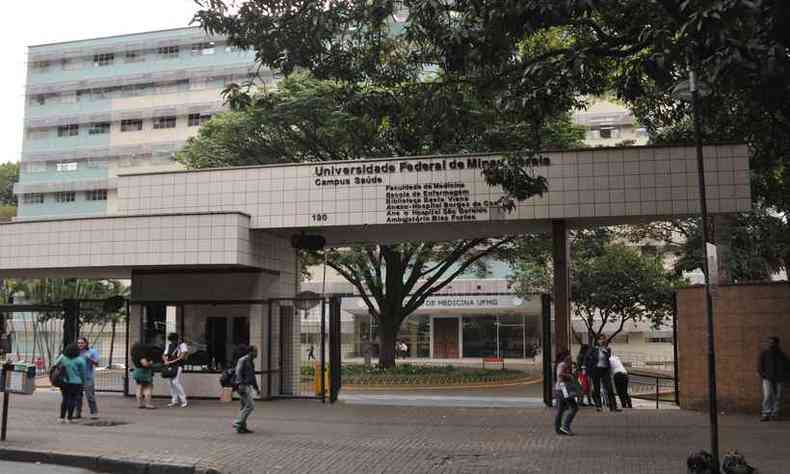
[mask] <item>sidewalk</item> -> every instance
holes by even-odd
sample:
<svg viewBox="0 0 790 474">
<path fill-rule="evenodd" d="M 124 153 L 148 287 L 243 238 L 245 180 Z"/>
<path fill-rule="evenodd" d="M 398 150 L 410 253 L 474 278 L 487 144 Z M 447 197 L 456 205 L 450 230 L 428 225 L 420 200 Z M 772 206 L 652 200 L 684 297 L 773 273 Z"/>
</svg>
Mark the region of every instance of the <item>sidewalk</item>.
<svg viewBox="0 0 790 474">
<path fill-rule="evenodd" d="M 590 409 L 581 410 L 574 425 L 577 437 L 559 437 L 552 432 L 552 412 L 544 408 L 462 408 L 352 405 L 340 403 L 333 406 L 306 400 L 260 402 L 249 423 L 254 435 L 236 435 L 230 427 L 238 405 L 207 401 L 192 401 L 187 409 L 137 410 L 133 400 L 110 394 L 98 397 L 102 420 L 126 423 L 118 426 L 57 425 L 58 393 L 39 391 L 33 396 L 13 395 L 7 441 L 0 448 L 45 450 L 50 452 L 142 460 L 147 462 L 196 465 L 202 471 L 212 468 L 224 474 L 284 472 L 381 473 L 439 472 L 443 473 L 512 472 L 549 473 L 683 473 L 688 453 L 708 446 L 707 415 L 676 410 L 634 410 L 621 413 L 598 413 Z M 762 474 L 785 473 L 790 462 L 790 422 L 760 423 L 755 417 L 721 416 L 721 453 L 736 447 Z M 155 400 L 162 407 L 165 400 Z"/>
</svg>

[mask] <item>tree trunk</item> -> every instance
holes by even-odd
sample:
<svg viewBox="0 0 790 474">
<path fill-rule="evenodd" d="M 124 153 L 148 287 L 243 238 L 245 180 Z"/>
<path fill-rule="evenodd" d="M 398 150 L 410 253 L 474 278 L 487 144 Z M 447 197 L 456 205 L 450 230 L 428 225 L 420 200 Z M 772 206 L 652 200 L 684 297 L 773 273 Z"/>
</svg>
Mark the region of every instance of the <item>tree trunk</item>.
<svg viewBox="0 0 790 474">
<path fill-rule="evenodd" d="M 379 326 L 379 338 L 380 342 L 379 355 L 379 366 L 383 368 L 390 368 L 395 367 L 395 344 L 399 327 L 393 324 L 388 321 L 387 324 L 383 324 Z"/>
</svg>

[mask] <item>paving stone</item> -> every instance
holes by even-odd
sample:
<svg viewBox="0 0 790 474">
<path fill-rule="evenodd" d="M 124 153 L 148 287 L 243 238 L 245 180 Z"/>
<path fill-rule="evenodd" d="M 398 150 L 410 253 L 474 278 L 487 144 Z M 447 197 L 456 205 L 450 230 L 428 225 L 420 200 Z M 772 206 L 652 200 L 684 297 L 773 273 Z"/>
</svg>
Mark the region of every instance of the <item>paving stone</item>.
<svg viewBox="0 0 790 474">
<path fill-rule="evenodd" d="M 100 395 L 98 399 L 103 419 L 125 421 L 126 425 L 110 426 L 61 425 L 54 423 L 60 398 L 50 392 L 31 396 L 14 396 L 11 402 L 8 448 L 68 453 L 96 458 L 99 469 L 112 468 L 113 460 L 134 461 L 139 466 L 172 465 L 189 467 L 201 474 L 235 474 L 309 472 L 336 473 L 477 473 L 482 472 L 656 474 L 685 472 L 684 461 L 691 452 L 709 447 L 707 414 L 680 410 L 631 410 L 620 413 L 598 413 L 591 409 L 581 410 L 574 424 L 575 437 L 560 437 L 553 433 L 553 411 L 545 408 L 460 408 L 408 406 L 332 405 L 306 400 L 259 402 L 249 422 L 255 434 L 237 435 L 231 427 L 238 405 L 200 400 L 191 401 L 187 409 L 136 410 L 134 400 L 112 395 Z M 790 460 L 790 422 L 760 423 L 754 416 L 721 416 L 721 453 L 737 448 L 761 473 L 786 473 Z M 143 467 L 128 472 L 145 472 Z"/>
</svg>

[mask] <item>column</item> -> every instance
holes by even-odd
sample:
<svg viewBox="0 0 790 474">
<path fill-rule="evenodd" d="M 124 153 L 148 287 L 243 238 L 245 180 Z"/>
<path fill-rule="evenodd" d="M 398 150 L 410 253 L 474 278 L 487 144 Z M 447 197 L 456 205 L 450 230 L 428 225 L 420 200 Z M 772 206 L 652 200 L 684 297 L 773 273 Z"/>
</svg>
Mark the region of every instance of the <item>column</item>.
<svg viewBox="0 0 790 474">
<path fill-rule="evenodd" d="M 567 222 L 563 220 L 552 221 L 553 239 L 553 256 L 554 278 L 553 291 L 555 352 L 560 349 L 570 349 L 570 293 L 569 270 L 570 261 Z M 550 341 L 544 341 L 544 351 L 551 347 Z"/>
</svg>

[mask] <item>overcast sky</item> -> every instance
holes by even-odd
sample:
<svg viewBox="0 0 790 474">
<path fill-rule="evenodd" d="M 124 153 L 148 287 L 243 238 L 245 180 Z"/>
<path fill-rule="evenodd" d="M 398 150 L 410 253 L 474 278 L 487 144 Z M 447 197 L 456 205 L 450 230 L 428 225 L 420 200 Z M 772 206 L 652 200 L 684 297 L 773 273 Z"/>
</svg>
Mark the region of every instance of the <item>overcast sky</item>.
<svg viewBox="0 0 790 474">
<path fill-rule="evenodd" d="M 5 55 L 0 74 L 0 101 L 5 111 L 0 116 L 0 162 L 18 161 L 20 157 L 23 128 L 25 79 L 26 75 L 26 47 L 30 45 L 74 40 L 188 26 L 197 7 L 192 0 L 10 0 L 3 3 L 3 14 L 0 18 L 0 44 Z"/>
</svg>

